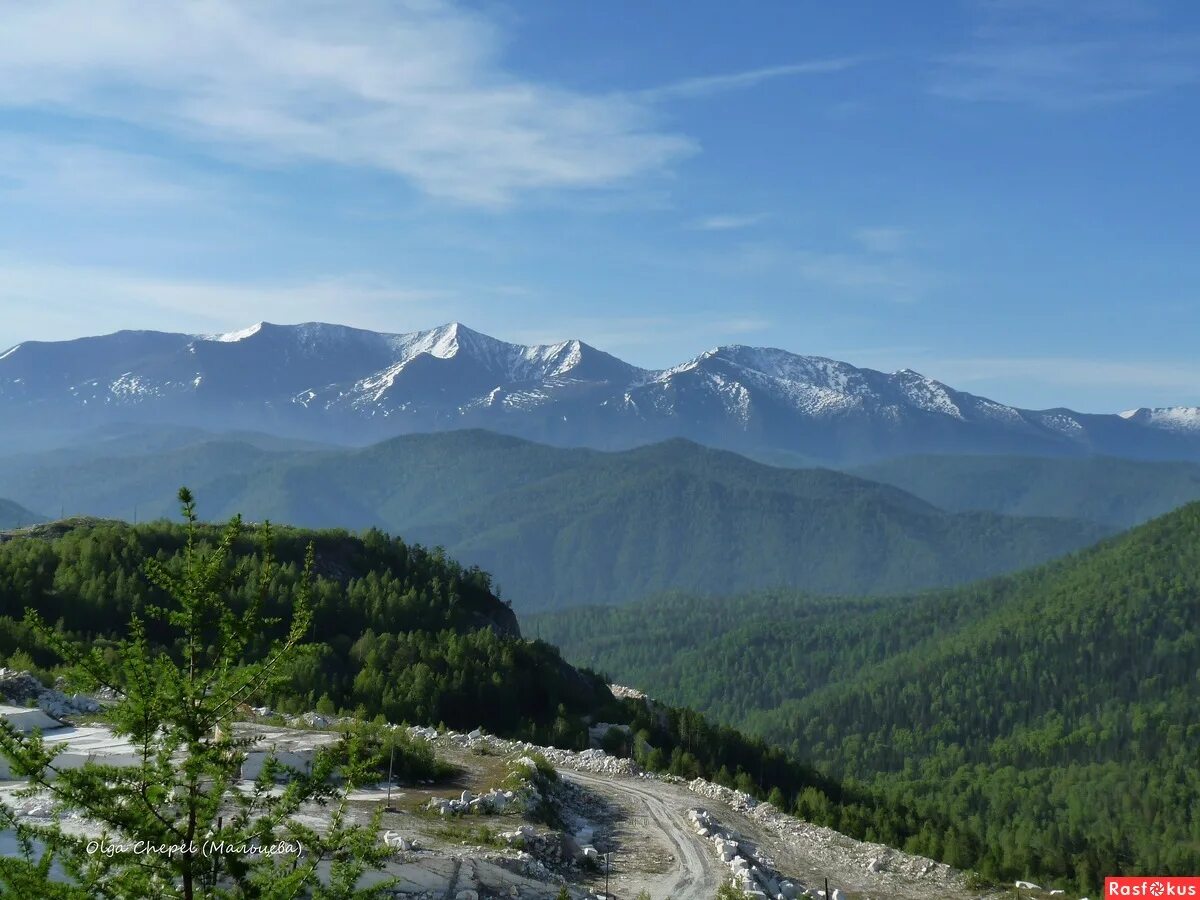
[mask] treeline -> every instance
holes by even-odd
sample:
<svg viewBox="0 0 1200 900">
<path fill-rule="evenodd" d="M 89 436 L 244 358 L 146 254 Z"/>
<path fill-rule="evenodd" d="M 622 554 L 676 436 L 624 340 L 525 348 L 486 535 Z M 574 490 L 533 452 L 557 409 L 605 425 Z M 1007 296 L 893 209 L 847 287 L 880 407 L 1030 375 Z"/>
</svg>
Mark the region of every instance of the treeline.
<svg viewBox="0 0 1200 900">
<path fill-rule="evenodd" d="M 886 809 L 911 811 L 914 830 L 900 845 L 997 879 L 1034 878 L 1091 893 L 1106 874 L 1148 872 L 1186 873 L 1200 869 L 1200 571 L 1200 505 L 1191 505 L 1082 554 L 1029 572 L 954 590 L 889 600 L 825 600 L 778 592 L 713 601 L 674 596 L 624 609 L 590 609 L 536 618 L 532 625 L 573 659 L 768 739 L 805 759 L 849 789 L 871 795 Z M 791 798 L 805 816 L 836 816 L 812 796 Z"/>
<path fill-rule="evenodd" d="M 284 713 L 310 710 L 464 729 L 482 726 L 499 734 L 572 749 L 588 747 L 588 722 L 601 721 L 629 725 L 628 737 L 609 749 L 636 757 L 647 769 L 717 781 L 788 808 L 799 797 L 816 819 L 862 837 L 902 844 L 923 824 L 910 813 L 887 807 L 866 793 L 847 790 L 778 747 L 711 722 L 697 712 L 615 700 L 599 676 L 567 665 L 551 644 L 521 638 L 510 610 L 491 593 L 487 574 L 374 531 L 357 536 L 344 532 L 279 529 L 274 544 L 280 566 L 270 587 L 268 614 L 286 615 L 299 587 L 306 545 L 315 545 L 315 624 L 310 645 L 281 681 L 252 700 Z M 53 677 L 54 658 L 34 641 L 19 617 L 31 606 L 65 633 L 87 638 L 103 650 L 126 626 L 129 616 L 160 600 L 141 573 L 143 560 L 152 556 L 173 569 L 185 538 L 182 528 L 161 522 L 135 526 L 105 522 L 79 522 L 45 526 L 30 535 L 0 543 L 0 660 Z M 250 603 L 264 565 L 258 546 L 250 537 L 239 550 L 245 576 L 229 594 L 235 609 Z M 272 636 L 267 630 L 257 651 L 264 652 Z M 205 540 L 216 539 L 216 529 L 204 529 Z"/>
<path fill-rule="evenodd" d="M 369 718 L 381 714 L 396 722 L 425 722 L 459 728 L 484 726 L 498 732 L 536 736 L 546 733 L 561 716 L 579 718 L 611 697 L 598 677 L 572 669 L 547 643 L 522 640 L 512 611 L 492 594 L 488 574 L 462 566 L 445 556 L 371 530 L 359 536 L 336 530 L 313 532 L 282 528 L 275 533 L 274 548 L 280 565 L 269 592 L 268 616 L 282 617 L 295 599 L 308 542 L 315 544 L 314 623 L 308 652 L 288 671 L 286 680 L 255 699 L 287 713 L 311 709 L 360 712 Z M 48 668 L 57 662 L 47 648 L 36 646 L 21 619 L 29 607 L 67 633 L 93 640 L 100 647 L 127 627 L 130 615 L 157 601 L 155 591 L 142 573 L 143 559 L 156 557 L 170 569 L 177 566 L 185 537 L 183 527 L 162 522 L 133 526 L 105 521 L 43 526 L 31 535 L 0 542 L 0 656 L 28 659 L 37 667 Z M 235 608 L 251 602 L 264 563 L 257 542 L 249 535 L 238 549 L 247 573 L 229 595 Z M 253 652 L 262 655 L 276 635 L 266 631 Z M 205 539 L 216 540 L 216 528 L 204 530 Z"/>
<path fill-rule="evenodd" d="M 144 452 L 135 457 L 99 453 L 91 445 L 0 466 L 0 496 L 18 496 L 33 508 L 125 517 L 140 509 L 144 517 L 168 513 L 181 472 L 198 492 L 204 513 L 219 519 L 237 512 L 302 526 L 383 527 L 480 565 L 494 574 L 519 611 L 634 601 L 670 589 L 723 595 L 782 585 L 835 594 L 882 594 L 961 583 L 1025 567 L 1086 546 L 1113 532 L 1110 527 L 1060 518 L 1010 517 L 987 512 L 949 513 L 890 486 L 824 469 L 784 469 L 759 464 L 735 454 L 676 440 L 614 453 L 550 447 L 488 432 L 467 430 L 398 437 L 370 447 L 315 453 L 263 449 L 226 439 Z"/>
</svg>

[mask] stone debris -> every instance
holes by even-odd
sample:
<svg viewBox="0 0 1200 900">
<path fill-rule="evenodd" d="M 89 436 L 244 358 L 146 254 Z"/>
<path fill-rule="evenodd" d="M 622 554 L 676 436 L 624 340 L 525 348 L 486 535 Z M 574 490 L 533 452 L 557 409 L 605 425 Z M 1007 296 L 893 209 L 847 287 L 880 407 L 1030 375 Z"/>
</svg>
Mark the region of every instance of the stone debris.
<svg viewBox="0 0 1200 900">
<path fill-rule="evenodd" d="M 29 672 L 0 667 L 0 695 L 14 706 L 36 706 L 49 715 L 58 719 L 74 716 L 92 714 L 100 711 L 101 705 L 92 697 L 79 694 L 68 695 L 55 688 L 48 688 Z"/>
<path fill-rule="evenodd" d="M 639 690 L 626 686 L 615 684 L 610 684 L 609 688 L 612 694 L 619 699 L 625 699 L 644 700 L 648 699 L 646 694 Z"/>
<path fill-rule="evenodd" d="M 530 798 L 526 792 L 522 792 L 524 796 L 520 796 L 512 790 L 493 789 L 477 796 L 466 790 L 458 799 L 450 798 L 432 798 L 426 807 L 443 815 L 451 815 L 473 813 L 501 814 L 509 811 L 516 806 L 525 806 Z"/>
<path fill-rule="evenodd" d="M 577 752 L 523 742 L 507 740 L 486 734 L 479 728 L 467 733 L 451 731 L 440 733 L 435 729 L 421 726 L 409 726 L 409 735 L 437 744 L 444 742 L 463 749 L 476 749 L 483 748 L 499 754 L 521 753 L 523 757 L 517 761 L 532 767 L 536 762 L 526 754 L 537 753 L 557 768 L 563 767 L 589 773 L 607 775 L 640 775 L 641 771 L 634 761 L 628 758 L 611 756 L 601 749 L 595 748 Z"/>
<path fill-rule="evenodd" d="M 810 823 L 781 812 L 769 803 L 761 802 L 747 794 L 699 778 L 685 783 L 687 788 L 698 795 L 723 803 L 737 812 L 744 814 L 788 843 L 802 845 L 806 856 L 814 860 L 815 867 L 832 872 L 866 872 L 882 887 L 896 887 L 916 881 L 937 889 L 963 894 L 970 892 L 963 874 L 944 863 L 905 853 L 882 844 L 858 841 L 832 829 Z"/>
<path fill-rule="evenodd" d="M 769 898 L 773 900 L 792 900 L 804 896 L 817 896 L 802 885 L 781 876 L 776 870 L 774 861 L 768 857 L 752 842 L 745 839 L 735 831 L 723 826 L 704 808 L 692 808 L 686 813 L 697 834 L 709 840 L 723 863 L 729 868 L 736 885 L 750 898 Z M 830 900 L 840 900 L 834 891 L 834 897 Z"/>
<path fill-rule="evenodd" d="M 325 729 L 331 728 L 336 722 L 333 718 L 314 712 L 307 712 L 300 715 L 287 718 L 287 725 L 292 728 Z"/>
<path fill-rule="evenodd" d="M 516 789 L 493 788 L 480 794 L 465 790 L 456 798 L 431 798 L 425 808 L 444 816 L 471 814 L 503 814 L 509 812 L 529 813 L 542 799 L 542 791 L 545 786 L 543 777 L 539 774 L 536 761 L 528 756 L 522 756 L 510 761 L 509 766 L 510 777 L 516 780 L 520 786 Z"/>
</svg>

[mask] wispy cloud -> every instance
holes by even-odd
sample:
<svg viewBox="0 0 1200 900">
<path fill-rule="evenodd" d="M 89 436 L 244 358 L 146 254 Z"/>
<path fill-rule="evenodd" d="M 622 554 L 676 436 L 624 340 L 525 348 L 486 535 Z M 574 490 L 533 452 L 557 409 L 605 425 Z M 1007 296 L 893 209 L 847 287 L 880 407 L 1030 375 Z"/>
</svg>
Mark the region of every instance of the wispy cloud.
<svg viewBox="0 0 1200 900">
<path fill-rule="evenodd" d="M 687 78 L 665 85 L 640 91 L 637 95 L 644 100 L 653 101 L 700 98 L 720 93 L 747 88 L 771 80 L 801 75 L 826 74 L 841 72 L 859 65 L 864 61 L 861 57 L 840 57 L 812 60 L 789 64 L 758 68 L 734 73 Z"/>
<path fill-rule="evenodd" d="M 909 242 L 909 234 L 906 229 L 893 227 L 867 227 L 856 230 L 853 235 L 854 239 L 865 249 L 873 253 L 888 254 L 895 254 L 905 249 Z"/>
<path fill-rule="evenodd" d="M 1002 381 L 1016 386 L 1027 383 L 1075 388 L 1128 389 L 1150 391 L 1173 398 L 1165 401 L 1177 405 L 1197 402 L 1200 398 L 1196 386 L 1200 381 L 1200 365 L 1191 360 L 1117 360 L 1110 358 L 1043 356 L 1014 357 L 981 356 L 977 357 L 929 359 L 921 363 L 922 370 L 946 382 L 969 389 L 975 382 Z"/>
<path fill-rule="evenodd" d="M 195 172 L 146 154 L 98 147 L 93 145 L 18 135 L 0 135 L 0 196 L 6 204 L 27 203 L 51 209 L 122 211 L 185 207 L 193 213 L 219 193 L 225 201 L 229 199 L 228 186 L 219 178 Z"/>
<path fill-rule="evenodd" d="M 909 230 L 895 227 L 870 227 L 856 230 L 841 240 L 825 246 L 794 246 L 772 241 L 746 241 L 708 264 L 727 275 L 732 274 L 742 277 L 780 277 L 845 295 L 901 303 L 917 301 L 944 282 L 944 276 L 911 251 L 912 240 Z"/>
<path fill-rule="evenodd" d="M 188 139 L 254 165 L 314 161 L 384 170 L 406 178 L 427 194 L 468 204 L 498 207 L 523 192 L 545 189 L 603 188 L 654 172 L 696 149 L 688 138 L 661 130 L 647 101 L 634 96 L 569 90 L 515 76 L 501 63 L 505 37 L 494 23 L 474 12 L 435 0 L 389 3 L 371 0 L 348 7 L 320 0 L 182 3 L 147 3 L 134 0 L 51 0 L 35 4 L 6 3 L 0 38 L 0 106 L 49 108 L 79 117 L 120 120 Z"/>
<path fill-rule="evenodd" d="M 937 276 L 908 259 L 891 256 L 884 257 L 873 253 L 851 253 L 803 251 L 794 257 L 797 270 L 803 278 L 813 283 L 837 290 L 871 295 L 886 300 L 897 302 L 910 302 L 916 300 L 938 283 Z"/>
<path fill-rule="evenodd" d="M 747 214 L 719 214 L 703 217 L 690 223 L 690 227 L 695 230 L 714 231 L 740 230 L 760 224 L 768 218 L 768 214 L 760 212 Z"/>
<path fill-rule="evenodd" d="M 979 0 L 974 4 L 978 17 L 969 46 L 938 60 L 931 90 L 938 95 L 964 101 L 1018 103 L 1049 108 L 1084 108 L 1131 100 L 1200 84 L 1200 33 L 1164 30 L 1153 8 L 1135 0 L 1114 0 L 1083 4 L 1054 0 Z"/>
<path fill-rule="evenodd" d="M 6 347 L 28 339 L 54 339 L 131 328 L 171 331 L 216 332 L 231 330 L 262 320 L 284 323 L 335 320 L 340 323 L 386 331 L 404 330 L 443 320 L 452 292 L 400 285 L 366 275 L 287 281 L 224 281 L 138 274 L 97 267 L 27 265 L 0 261 L 0 343 Z M 79 314 L 82 302 L 91 310 L 83 322 Z"/>
</svg>

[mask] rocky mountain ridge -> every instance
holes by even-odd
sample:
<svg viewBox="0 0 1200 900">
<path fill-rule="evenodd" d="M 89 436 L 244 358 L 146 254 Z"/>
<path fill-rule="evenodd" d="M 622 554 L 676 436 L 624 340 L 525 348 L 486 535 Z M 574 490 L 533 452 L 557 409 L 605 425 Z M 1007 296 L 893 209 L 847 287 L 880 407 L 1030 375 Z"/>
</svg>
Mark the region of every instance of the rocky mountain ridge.
<svg viewBox="0 0 1200 900">
<path fill-rule="evenodd" d="M 1103 454 L 1136 458 L 1200 459 L 1200 413 L 1191 408 L 1143 409 L 1112 415 L 1081 414 L 1067 409 L 1024 410 L 961 391 L 907 368 L 889 374 L 821 357 L 740 345 L 720 346 L 662 371 L 641 369 L 577 340 L 532 346 L 504 342 L 455 323 L 407 334 L 385 334 L 319 322 L 287 326 L 262 323 L 240 331 L 208 336 L 133 330 L 63 342 L 27 342 L 0 353 L 0 414 L 21 431 L 52 432 L 63 437 L 116 422 L 172 422 L 220 430 L 251 428 L 283 436 L 358 444 L 399 434 L 478 426 L 552 444 L 618 449 L 677 436 L 748 453 L 783 453 L 828 462 L 867 460 L 914 453 L 1022 453 L 1047 456 Z"/>
</svg>

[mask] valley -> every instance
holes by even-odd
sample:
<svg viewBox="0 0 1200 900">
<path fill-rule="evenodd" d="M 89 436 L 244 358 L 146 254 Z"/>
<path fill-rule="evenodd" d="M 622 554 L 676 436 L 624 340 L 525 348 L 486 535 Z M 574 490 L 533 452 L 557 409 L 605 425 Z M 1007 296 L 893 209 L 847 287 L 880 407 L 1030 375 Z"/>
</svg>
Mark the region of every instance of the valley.
<svg viewBox="0 0 1200 900">
<path fill-rule="evenodd" d="M 947 512 L 898 488 L 827 469 L 786 469 L 763 465 L 736 454 L 676 440 L 615 453 L 554 447 L 476 430 L 405 436 L 361 449 L 270 449 L 251 441 L 135 430 L 117 440 L 44 454 L 10 456 L 0 467 L 0 496 L 11 496 L 32 507 L 78 515 L 148 520 L 171 514 L 169 499 L 181 483 L 192 485 L 202 498 L 201 514 L 214 521 L 236 514 L 316 528 L 379 529 L 431 546 L 442 546 L 459 561 L 484 568 L 519 611 L 602 603 L 625 603 L 670 590 L 734 593 L 760 588 L 791 587 L 826 594 L 880 594 L 960 583 L 1033 565 L 1091 544 L 1115 531 L 1113 526 L 1064 517 L 1016 516 L 986 511 Z M 164 449 L 139 451 L 139 439 Z"/>
</svg>

